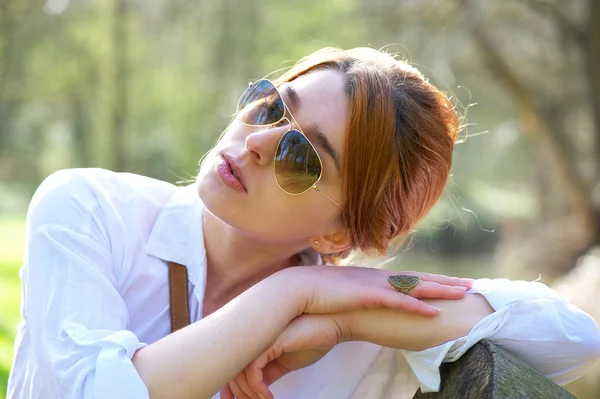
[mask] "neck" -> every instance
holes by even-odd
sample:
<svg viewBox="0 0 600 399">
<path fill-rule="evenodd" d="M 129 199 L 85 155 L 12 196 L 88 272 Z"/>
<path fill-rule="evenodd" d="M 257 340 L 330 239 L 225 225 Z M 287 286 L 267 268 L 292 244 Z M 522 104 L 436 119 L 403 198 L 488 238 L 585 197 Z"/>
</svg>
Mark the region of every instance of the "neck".
<svg viewBox="0 0 600 399">
<path fill-rule="evenodd" d="M 219 308 L 255 284 L 280 270 L 299 264 L 301 258 L 296 254 L 304 249 L 301 243 L 286 245 L 265 243 L 248 236 L 220 220 L 205 209 L 202 222 L 203 226 L 207 260 L 207 276 L 204 300 L 204 311 L 206 315 Z"/>
</svg>

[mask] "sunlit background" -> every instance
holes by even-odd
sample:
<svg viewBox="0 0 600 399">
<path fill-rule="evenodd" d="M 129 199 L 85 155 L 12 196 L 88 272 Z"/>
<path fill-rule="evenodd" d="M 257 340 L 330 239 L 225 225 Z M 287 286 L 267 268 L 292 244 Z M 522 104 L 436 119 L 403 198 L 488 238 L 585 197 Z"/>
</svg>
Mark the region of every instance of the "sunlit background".
<svg viewBox="0 0 600 399">
<path fill-rule="evenodd" d="M 383 48 L 418 67 L 431 82 L 450 93 L 465 122 L 461 143 L 456 148 L 453 174 L 445 197 L 415 232 L 412 242 L 388 266 L 399 269 L 436 271 L 460 276 L 542 279 L 599 319 L 600 279 L 600 229 L 600 0 L 486 0 L 310 0 L 264 1 L 30 0 L 0 0 L 0 397 L 4 396 L 12 355 L 12 345 L 19 318 L 20 284 L 18 269 L 22 260 L 25 212 L 32 194 L 44 177 L 61 168 L 99 167 L 136 173 L 174 182 L 195 176 L 198 161 L 228 122 L 237 100 L 249 81 L 290 65 L 299 58 L 324 46 Z M 600 398 L 600 371 L 598 367 L 568 389 L 581 398 Z"/>
</svg>

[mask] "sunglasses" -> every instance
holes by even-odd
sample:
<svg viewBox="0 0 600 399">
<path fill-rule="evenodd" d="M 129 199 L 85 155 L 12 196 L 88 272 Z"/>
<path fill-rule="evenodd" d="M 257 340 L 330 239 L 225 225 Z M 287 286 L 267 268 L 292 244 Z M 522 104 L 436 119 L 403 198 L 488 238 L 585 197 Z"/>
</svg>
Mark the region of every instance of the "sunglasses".
<svg viewBox="0 0 600 399">
<path fill-rule="evenodd" d="M 322 176 L 323 164 L 314 146 L 299 127 L 276 86 L 270 80 L 262 79 L 251 84 L 240 97 L 237 108 L 236 117 L 242 124 L 253 127 L 262 127 L 276 125 L 286 120 L 290 127 L 281 137 L 277 146 L 273 166 L 276 181 L 281 190 L 291 195 L 299 195 L 313 189 L 323 195 L 341 209 L 344 210 L 340 205 L 322 191 L 317 185 Z M 292 124 L 286 116 L 286 109 L 298 129 L 292 129 Z"/>
</svg>

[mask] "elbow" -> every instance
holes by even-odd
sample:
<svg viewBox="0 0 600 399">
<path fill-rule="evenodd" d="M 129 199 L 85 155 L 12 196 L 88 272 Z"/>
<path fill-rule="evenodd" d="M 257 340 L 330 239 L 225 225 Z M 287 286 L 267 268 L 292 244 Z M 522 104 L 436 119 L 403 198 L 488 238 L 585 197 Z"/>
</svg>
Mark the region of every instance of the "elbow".
<svg viewBox="0 0 600 399">
<path fill-rule="evenodd" d="M 493 342 L 512 353 L 535 369 L 543 375 L 560 385 L 566 384 L 582 376 L 600 357 L 600 332 L 594 320 L 586 313 L 560 298 L 541 298 L 519 302 L 506 311 L 508 316 L 506 323 L 490 338 Z"/>
<path fill-rule="evenodd" d="M 563 328 L 565 329 L 566 345 L 563 350 L 565 363 L 563 368 L 550 377 L 561 386 L 582 376 L 600 357 L 600 331 L 594 320 L 586 313 L 576 308 L 572 307 L 573 312 L 570 316 L 563 320 Z"/>
<path fill-rule="evenodd" d="M 569 383 L 583 376 L 596 362 L 600 357 L 600 332 L 596 331 L 593 335 L 588 336 L 585 340 L 571 343 L 570 348 L 572 351 L 570 357 L 570 361 L 565 361 L 563 367 L 559 367 L 554 373 L 550 373 L 546 376 L 561 386 Z M 556 365 L 560 365 L 560 360 Z"/>
<path fill-rule="evenodd" d="M 591 322 L 592 326 L 590 329 L 588 336 L 582 343 L 584 355 L 587 359 L 587 363 L 593 363 L 600 358 L 600 331 L 592 319 Z"/>
<path fill-rule="evenodd" d="M 600 331 L 597 331 L 595 339 L 595 342 L 591 349 L 590 353 L 592 353 L 594 358 L 596 359 L 600 358 Z"/>
<path fill-rule="evenodd" d="M 570 317 L 565 317 L 563 324 L 565 328 L 566 334 L 570 341 L 579 348 L 578 352 L 583 356 L 589 360 L 595 360 L 600 358 L 600 331 L 596 323 L 592 317 L 585 312 L 570 304 L 568 305 L 571 309 Z"/>
</svg>

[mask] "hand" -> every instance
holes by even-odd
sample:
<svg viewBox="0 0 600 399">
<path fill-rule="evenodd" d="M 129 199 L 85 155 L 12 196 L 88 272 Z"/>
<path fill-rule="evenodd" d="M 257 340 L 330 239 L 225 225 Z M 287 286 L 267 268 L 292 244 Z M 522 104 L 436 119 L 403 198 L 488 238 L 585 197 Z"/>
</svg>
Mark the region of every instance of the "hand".
<svg viewBox="0 0 600 399">
<path fill-rule="evenodd" d="M 429 318 L 385 308 L 360 310 L 326 315 L 305 314 L 294 319 L 275 340 L 272 345 L 263 352 L 229 383 L 228 388 L 239 398 L 274 398 L 267 387 L 289 372 L 309 366 L 319 360 L 338 343 L 346 341 L 365 341 L 392 348 L 410 350 L 423 350 L 466 335 L 479 322 L 494 311 L 483 296 L 474 294 L 457 301 L 435 301 L 445 309 L 438 318 Z"/>
<path fill-rule="evenodd" d="M 309 314 L 314 317 L 318 314 L 327 318 L 327 314 L 354 310 L 384 308 L 398 309 L 426 316 L 436 316 L 440 310 L 415 298 L 459 299 L 463 297 L 466 289 L 471 287 L 472 280 L 423 273 L 407 272 L 401 273 L 419 276 L 422 282 L 407 294 L 403 294 L 394 289 L 387 280 L 389 276 L 397 273 L 379 269 L 355 267 L 313 266 L 299 266 L 282 270 L 267 278 L 279 287 L 286 287 L 283 291 L 295 297 L 298 304 L 297 317 L 293 320 L 302 320 L 305 332 L 316 330 L 303 323 L 315 323 L 319 318 L 308 318 Z M 305 353 L 297 353 L 301 350 L 281 352 L 281 359 L 272 356 L 278 352 L 271 349 L 272 359 L 278 359 L 265 372 L 270 381 L 274 381 L 292 370 L 308 366 L 321 358 L 327 352 L 321 347 L 307 347 Z M 258 398 L 251 395 L 252 390 L 248 386 L 245 371 L 241 371 L 223 390 L 223 398 L 231 398 L 233 394 L 240 398 Z M 284 329 L 289 335 L 293 331 L 298 331 L 297 322 L 288 324 L 293 330 Z M 332 326 L 331 322 L 325 325 Z M 245 397 L 243 392 L 248 392 Z"/>
<path fill-rule="evenodd" d="M 409 272 L 400 272 L 404 274 L 419 276 L 421 280 L 418 286 L 413 289 L 407 294 L 399 293 L 388 281 L 388 277 L 399 273 L 375 268 L 345 266 L 341 267 L 329 266 L 298 266 L 280 271 L 274 275 L 284 276 L 283 283 L 290 284 L 290 290 L 302 290 L 302 302 L 297 314 L 307 313 L 322 314 L 364 309 L 383 308 L 397 309 L 426 316 L 435 316 L 439 313 L 439 309 L 417 299 L 459 299 L 463 297 L 466 290 L 472 286 L 472 280 L 425 273 Z"/>
<path fill-rule="evenodd" d="M 336 315 L 326 314 L 322 315 L 306 314 L 295 318 L 269 348 L 264 351 L 221 390 L 221 399 L 249 399 L 274 398 L 268 386 L 290 372 L 312 365 L 323 357 L 337 344 L 351 338 L 347 328 L 348 324 L 344 319 L 344 315 Z"/>
</svg>

